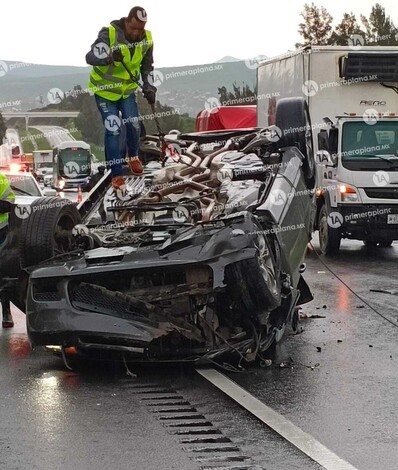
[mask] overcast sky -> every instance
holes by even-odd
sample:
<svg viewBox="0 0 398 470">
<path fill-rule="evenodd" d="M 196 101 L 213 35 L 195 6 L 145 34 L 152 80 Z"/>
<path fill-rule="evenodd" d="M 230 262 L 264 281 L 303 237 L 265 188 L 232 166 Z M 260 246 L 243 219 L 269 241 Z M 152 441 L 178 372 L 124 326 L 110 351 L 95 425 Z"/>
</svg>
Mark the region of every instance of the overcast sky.
<svg viewBox="0 0 398 470">
<path fill-rule="evenodd" d="M 297 31 L 301 11 L 305 2 L 301 0 L 154 0 L 141 0 L 137 3 L 125 0 L 89 2 L 85 0 L 71 0 L 60 3 L 46 0 L 6 0 L 2 8 L 2 16 L 0 22 L 0 60 L 7 60 L 56 65 L 85 65 L 85 55 L 102 26 L 107 26 L 111 20 L 126 16 L 131 8 L 137 4 L 146 8 L 148 15 L 147 28 L 153 32 L 155 47 L 155 67 L 201 64 L 214 62 L 227 55 L 243 59 L 260 55 L 273 56 L 293 49 L 296 42 L 300 40 Z M 319 6 L 324 5 L 338 23 L 346 10 L 355 12 L 358 20 L 361 12 L 368 16 L 376 0 L 326 0 L 314 2 Z M 380 0 L 393 20 L 398 26 L 398 5 L 396 0 Z"/>
</svg>

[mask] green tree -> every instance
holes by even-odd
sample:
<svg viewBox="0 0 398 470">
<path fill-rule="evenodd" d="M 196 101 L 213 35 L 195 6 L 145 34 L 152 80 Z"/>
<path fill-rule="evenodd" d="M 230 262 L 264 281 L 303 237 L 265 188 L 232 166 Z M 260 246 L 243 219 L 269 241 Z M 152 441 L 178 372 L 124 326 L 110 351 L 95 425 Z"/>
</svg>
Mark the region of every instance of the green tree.
<svg viewBox="0 0 398 470">
<path fill-rule="evenodd" d="M 179 113 L 178 109 L 165 105 L 163 105 L 158 101 L 155 108 L 157 117 L 162 131 L 163 133 L 167 133 L 172 130 L 176 129 L 184 133 L 194 131 L 195 127 L 195 119 L 191 117 L 186 113 L 182 114 Z M 141 93 L 138 93 L 138 105 L 143 123 L 147 134 L 157 134 L 157 128 L 151 107 L 149 105 Z"/>
<path fill-rule="evenodd" d="M 94 97 L 87 93 L 80 93 L 73 98 L 75 107 L 75 109 L 81 111 L 75 121 L 76 126 L 81 132 L 83 140 L 93 144 L 102 145 L 104 144 L 104 128 L 101 117 L 96 105 Z"/>
<path fill-rule="evenodd" d="M 318 45 L 328 45 L 332 32 L 332 26 L 333 18 L 325 7 L 317 7 L 313 2 L 311 5 L 307 4 L 304 5 L 304 9 L 300 14 L 304 21 L 299 24 L 298 32 L 302 37 L 304 43 L 296 43 L 296 47 L 302 47 L 309 44 Z"/>
<path fill-rule="evenodd" d="M 391 19 L 389 15 L 386 15 L 385 8 L 380 5 L 377 2 L 373 7 L 368 19 L 363 15 L 361 15 L 361 20 L 365 28 L 365 40 L 366 44 L 371 45 L 393 46 L 398 45 L 398 30 Z"/>
<path fill-rule="evenodd" d="M 3 138 L 5 137 L 6 133 L 7 125 L 6 127 L 5 121 L 2 114 L 0 112 L 0 146 L 3 142 Z"/>
<path fill-rule="evenodd" d="M 353 34 L 358 34 L 364 36 L 365 34 L 361 29 L 356 19 L 355 15 L 351 12 L 352 13 L 344 13 L 343 17 L 341 21 L 335 28 L 332 33 L 328 42 L 328 44 L 333 45 L 345 46 L 349 44 L 349 41 Z"/>
<path fill-rule="evenodd" d="M 218 88 L 219 100 L 222 106 L 244 105 L 257 104 L 257 89 L 251 90 L 249 85 L 244 83 L 240 87 L 235 81 L 232 86 L 233 86 L 233 91 L 228 91 L 226 87 L 224 86 Z"/>
</svg>

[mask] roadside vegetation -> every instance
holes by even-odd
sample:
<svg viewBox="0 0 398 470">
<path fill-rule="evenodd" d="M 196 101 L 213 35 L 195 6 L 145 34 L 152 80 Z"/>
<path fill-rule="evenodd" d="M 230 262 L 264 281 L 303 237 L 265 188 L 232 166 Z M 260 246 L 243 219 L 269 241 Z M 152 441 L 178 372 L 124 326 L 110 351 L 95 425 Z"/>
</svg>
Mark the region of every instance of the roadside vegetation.
<svg viewBox="0 0 398 470">
<path fill-rule="evenodd" d="M 48 150 L 52 148 L 50 144 L 43 134 L 34 128 L 29 128 L 28 133 L 25 128 L 18 128 L 18 131 L 22 146 L 25 153 L 31 153 L 35 150 Z"/>
<path fill-rule="evenodd" d="M 332 45 L 341 46 L 350 45 L 350 41 L 355 40 L 361 45 L 374 46 L 398 46 L 398 29 L 393 22 L 381 4 L 377 3 L 373 6 L 369 16 L 360 15 L 360 22 L 352 12 L 343 14 L 342 19 L 334 26 L 334 18 L 325 7 L 306 3 L 301 14 L 302 20 L 298 26 L 298 31 L 303 40 L 294 47 L 299 48 L 309 45 L 318 46 Z M 239 84 L 235 82 L 231 90 L 224 86 L 218 87 L 219 100 L 222 106 L 253 104 L 257 104 L 257 88 L 251 89 L 249 85 L 245 83 Z"/>
</svg>

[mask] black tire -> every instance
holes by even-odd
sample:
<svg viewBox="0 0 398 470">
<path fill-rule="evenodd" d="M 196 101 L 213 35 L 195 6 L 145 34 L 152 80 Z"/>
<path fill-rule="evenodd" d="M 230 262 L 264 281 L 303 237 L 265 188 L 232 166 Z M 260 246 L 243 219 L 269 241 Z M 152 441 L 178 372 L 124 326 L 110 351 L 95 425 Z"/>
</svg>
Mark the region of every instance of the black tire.
<svg viewBox="0 0 398 470">
<path fill-rule="evenodd" d="M 68 200 L 55 197 L 46 197 L 37 199 L 31 206 L 32 211 L 29 216 L 23 220 L 21 227 L 21 233 L 19 245 L 19 252 L 21 267 L 33 266 L 54 256 L 60 253 L 70 251 L 74 248 L 72 232 L 74 226 L 81 223 L 81 218 L 75 204 Z"/>
<path fill-rule="evenodd" d="M 320 248 L 322 253 L 328 255 L 333 255 L 337 254 L 340 248 L 341 238 L 340 229 L 331 227 L 328 223 L 328 211 L 325 203 L 321 208 L 319 215 L 318 225 L 319 235 Z"/>
<path fill-rule="evenodd" d="M 384 240 L 379 242 L 379 246 L 383 248 L 387 248 L 391 246 L 393 242 L 393 240 Z"/>
<path fill-rule="evenodd" d="M 315 185 L 315 174 L 316 168 L 314 154 L 313 139 L 311 123 L 308 106 L 307 102 L 302 98 L 286 98 L 278 101 L 276 107 L 276 117 L 275 124 L 282 130 L 282 135 L 279 143 L 281 147 L 287 147 L 294 146 L 298 148 L 304 157 L 303 166 L 302 168 L 307 187 L 312 190 Z"/>
<path fill-rule="evenodd" d="M 263 257 L 260 255 L 255 258 L 241 261 L 227 266 L 226 273 L 226 279 L 227 287 L 239 310 L 247 313 L 253 315 L 266 310 L 270 311 L 279 306 L 281 302 L 281 283 L 279 266 L 277 266 L 273 256 Z"/>
</svg>

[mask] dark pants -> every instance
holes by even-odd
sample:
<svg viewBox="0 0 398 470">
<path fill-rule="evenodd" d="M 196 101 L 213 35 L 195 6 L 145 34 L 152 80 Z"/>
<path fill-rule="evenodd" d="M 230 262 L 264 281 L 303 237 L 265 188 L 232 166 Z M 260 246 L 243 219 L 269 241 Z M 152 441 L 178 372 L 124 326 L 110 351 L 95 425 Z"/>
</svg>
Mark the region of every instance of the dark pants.
<svg viewBox="0 0 398 470">
<path fill-rule="evenodd" d="M 135 94 L 131 94 L 128 98 L 115 101 L 111 101 L 96 95 L 95 96 L 97 106 L 101 114 L 105 129 L 105 152 L 107 165 L 111 170 L 113 176 L 119 176 L 123 174 L 122 163 L 125 155 L 121 157 L 120 146 L 120 139 L 121 129 L 124 124 L 126 131 L 126 142 L 127 152 L 129 157 L 138 156 L 139 145 L 140 127 L 138 108 Z"/>
</svg>

